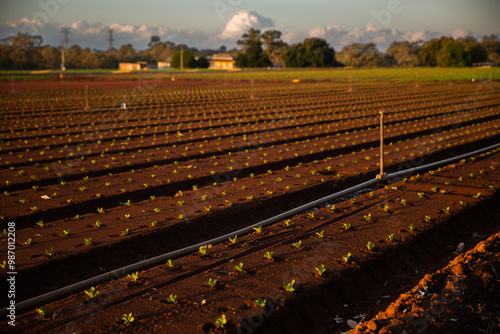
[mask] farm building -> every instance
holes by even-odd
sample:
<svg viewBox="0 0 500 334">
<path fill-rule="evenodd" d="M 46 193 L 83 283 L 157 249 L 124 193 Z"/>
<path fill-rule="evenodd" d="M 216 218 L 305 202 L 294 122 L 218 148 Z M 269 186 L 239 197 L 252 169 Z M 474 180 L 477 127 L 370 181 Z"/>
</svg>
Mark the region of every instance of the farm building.
<svg viewBox="0 0 500 334">
<path fill-rule="evenodd" d="M 134 63 L 128 63 L 120 62 L 119 65 L 119 69 L 122 70 L 130 71 L 139 70 L 146 70 L 147 68 L 147 62 L 145 61 L 138 61 Z"/>
<path fill-rule="evenodd" d="M 157 65 L 158 69 L 166 69 L 171 67 L 171 57 L 167 57 L 164 61 L 159 61 Z"/>
<path fill-rule="evenodd" d="M 231 69 L 236 68 L 236 62 L 233 56 L 227 53 L 221 53 L 219 54 L 215 54 L 210 57 L 209 58 L 209 68 L 212 69 Z"/>
</svg>

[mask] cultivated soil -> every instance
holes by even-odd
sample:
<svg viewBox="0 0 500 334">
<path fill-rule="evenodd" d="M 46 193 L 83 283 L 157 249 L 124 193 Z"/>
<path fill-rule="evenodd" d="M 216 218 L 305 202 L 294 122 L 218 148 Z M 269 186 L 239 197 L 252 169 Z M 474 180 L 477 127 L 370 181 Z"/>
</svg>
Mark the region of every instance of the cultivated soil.
<svg viewBox="0 0 500 334">
<path fill-rule="evenodd" d="M 235 83 L 226 96 L 224 83 L 168 82 L 153 87 L 166 95 L 158 95 L 143 82 L 142 97 L 131 94 L 127 81 L 109 90 L 92 86 L 91 101 L 103 105 L 89 110 L 71 109 L 71 101 L 81 103 L 82 90 L 67 89 L 68 101 L 56 100 L 50 109 L 39 110 L 36 103 L 25 102 L 20 115 L 15 102 L 4 105 L 1 150 L 2 193 L 2 230 L 10 220 L 16 224 L 16 299 L 17 303 L 79 281 L 148 258 L 234 231 L 318 198 L 371 179 L 378 173 L 379 149 L 378 109 L 385 104 L 385 137 L 384 168 L 389 173 L 452 157 L 499 142 L 500 102 L 497 86 L 485 88 L 470 83 L 409 85 L 385 83 L 359 86 L 347 94 L 344 87 L 328 83 L 282 84 L 277 88 L 267 82 L 255 85 L 260 98 L 248 100 L 243 84 Z M 44 305 L 47 313 L 42 317 L 38 310 L 17 313 L 15 329 L 3 321 L 2 328 L 14 333 L 154 333 L 334 333 L 354 331 L 442 331 L 447 328 L 492 333 L 499 327 L 499 316 L 498 297 L 498 238 L 499 224 L 500 153 L 499 149 L 393 180 L 327 204 L 227 242 L 207 246 L 206 254 L 196 253 L 173 259 L 174 265 L 163 264 L 140 272 L 135 283 L 128 276 L 94 286 L 99 294 L 92 299 L 83 291 Z M 123 91 L 135 98 L 131 111 L 116 113 Z M 0 261 L 7 258 L 7 235 L 1 237 Z M 2 291 L 6 291 L 7 266 L 1 273 Z M 227 320 L 224 329 L 214 323 L 223 313 Z M 36 101 L 44 100 L 32 88 L 25 90 Z M 483 240 L 483 252 L 466 253 Z M 122 315 L 131 313 L 135 320 L 125 326 Z M 189 97 L 189 104 L 168 94 Z M 206 89 L 214 96 L 198 94 Z M 52 90 L 39 90 L 50 97 Z M 109 102 L 98 95 L 110 96 Z M 207 282 L 217 280 L 211 288 Z"/>
</svg>

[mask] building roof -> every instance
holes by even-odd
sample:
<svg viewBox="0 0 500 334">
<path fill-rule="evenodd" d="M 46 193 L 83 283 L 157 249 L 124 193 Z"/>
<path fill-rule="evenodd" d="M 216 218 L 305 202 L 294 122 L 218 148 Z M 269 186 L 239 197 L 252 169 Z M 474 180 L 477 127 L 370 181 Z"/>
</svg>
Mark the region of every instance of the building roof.
<svg viewBox="0 0 500 334">
<path fill-rule="evenodd" d="M 220 54 L 215 54 L 210 57 L 210 60 L 213 61 L 228 61 L 232 62 L 235 61 L 234 57 L 228 53 L 218 53 Z"/>
</svg>

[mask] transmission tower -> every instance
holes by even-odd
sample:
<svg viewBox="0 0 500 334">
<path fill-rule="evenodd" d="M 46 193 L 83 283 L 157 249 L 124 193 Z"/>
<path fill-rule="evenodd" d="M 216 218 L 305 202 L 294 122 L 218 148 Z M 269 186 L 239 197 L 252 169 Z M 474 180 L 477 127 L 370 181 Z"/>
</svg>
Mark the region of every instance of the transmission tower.
<svg viewBox="0 0 500 334">
<path fill-rule="evenodd" d="M 67 49 L 69 42 L 69 40 L 70 28 L 63 27 L 61 30 L 61 31 L 63 34 L 63 39 L 61 42 L 61 67 L 62 71 L 65 71 L 65 50 Z"/>
<path fill-rule="evenodd" d="M 113 48 L 113 41 L 115 41 L 115 39 L 113 37 L 113 29 L 111 28 L 108 29 L 109 36 L 107 40 L 109 43 L 109 50 L 112 50 Z"/>
</svg>

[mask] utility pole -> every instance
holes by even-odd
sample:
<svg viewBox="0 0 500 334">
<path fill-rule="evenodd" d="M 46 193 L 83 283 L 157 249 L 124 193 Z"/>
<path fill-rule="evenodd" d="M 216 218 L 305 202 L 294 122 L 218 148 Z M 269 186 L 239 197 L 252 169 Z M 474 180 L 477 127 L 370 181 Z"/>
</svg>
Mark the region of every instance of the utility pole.
<svg viewBox="0 0 500 334">
<path fill-rule="evenodd" d="M 62 71 L 65 71 L 66 67 L 65 66 L 65 51 L 68 46 L 70 28 L 62 28 L 62 32 L 64 36 L 63 40 L 61 43 L 61 67 Z"/>
<path fill-rule="evenodd" d="M 379 152 L 380 158 L 380 172 L 376 177 L 380 179 L 384 179 L 385 178 L 384 167 L 384 108 L 380 108 L 379 110 L 380 120 L 380 154 Z"/>
<path fill-rule="evenodd" d="M 109 50 L 112 50 L 113 48 L 113 41 L 115 41 L 115 39 L 113 37 L 113 30 L 112 28 L 108 28 L 108 32 L 109 36 L 107 40 L 109 43 Z"/>
<path fill-rule="evenodd" d="M 180 68 L 182 71 L 183 67 L 183 45 L 181 45 L 180 56 Z"/>
</svg>

